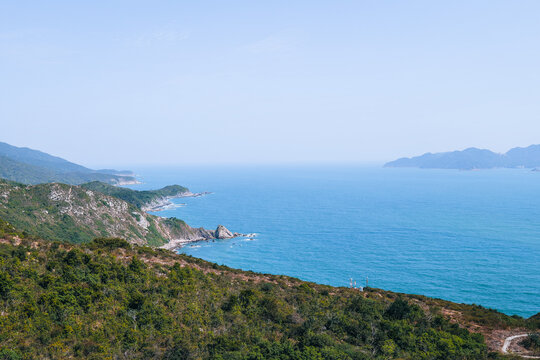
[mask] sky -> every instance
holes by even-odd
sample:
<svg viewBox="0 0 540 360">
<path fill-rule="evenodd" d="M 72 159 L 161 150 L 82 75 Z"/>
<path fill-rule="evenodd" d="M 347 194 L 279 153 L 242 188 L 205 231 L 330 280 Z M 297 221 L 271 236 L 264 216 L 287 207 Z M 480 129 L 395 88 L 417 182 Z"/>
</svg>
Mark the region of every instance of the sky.
<svg viewBox="0 0 540 360">
<path fill-rule="evenodd" d="M 272 163 L 343 163 L 382 162 L 405 156 L 467 148 L 473 146 L 503 152 L 512 147 L 540 143 L 540 1 L 339 1 L 278 1 L 51 1 L 0 0 L 0 141 L 38 149 L 89 166 Z"/>
</svg>

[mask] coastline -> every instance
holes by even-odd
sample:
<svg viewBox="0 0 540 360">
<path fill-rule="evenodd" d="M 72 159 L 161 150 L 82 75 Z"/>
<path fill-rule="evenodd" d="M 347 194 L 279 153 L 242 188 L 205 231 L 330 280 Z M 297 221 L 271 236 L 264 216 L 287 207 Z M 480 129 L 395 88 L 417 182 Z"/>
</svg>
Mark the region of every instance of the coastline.
<svg viewBox="0 0 540 360">
<path fill-rule="evenodd" d="M 131 185 L 142 184 L 142 182 L 141 182 L 136 179 L 134 180 L 121 180 L 114 184 L 116 186 L 120 186 Z"/>
<path fill-rule="evenodd" d="M 255 233 L 251 233 L 245 234 L 236 232 L 232 233 L 222 225 L 219 225 L 215 232 L 213 237 L 211 236 L 205 236 L 201 233 L 199 236 L 195 236 L 191 238 L 183 238 L 173 239 L 158 248 L 174 251 L 178 250 L 185 246 L 189 244 L 205 241 L 216 240 L 223 240 L 237 238 L 253 238 L 258 235 Z"/>
<path fill-rule="evenodd" d="M 191 191 L 188 191 L 174 196 L 164 197 L 155 200 L 145 205 L 142 210 L 146 212 L 158 212 L 160 211 L 174 209 L 174 208 L 183 206 L 186 204 L 175 204 L 170 201 L 171 199 L 180 198 L 195 197 L 199 197 L 211 194 L 211 192 L 192 193 Z"/>
</svg>

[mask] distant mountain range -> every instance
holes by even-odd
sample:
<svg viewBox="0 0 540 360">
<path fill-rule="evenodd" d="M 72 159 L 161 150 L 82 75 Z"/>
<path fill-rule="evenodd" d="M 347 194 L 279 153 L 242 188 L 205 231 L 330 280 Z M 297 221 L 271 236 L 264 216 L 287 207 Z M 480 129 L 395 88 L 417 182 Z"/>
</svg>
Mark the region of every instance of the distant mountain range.
<svg viewBox="0 0 540 360">
<path fill-rule="evenodd" d="M 485 149 L 471 148 L 462 151 L 458 151 L 438 153 L 427 153 L 420 156 L 409 158 L 401 158 L 397 160 L 386 163 L 384 167 L 405 167 L 428 168 L 451 169 L 461 169 L 465 170 L 480 169 L 503 168 L 540 168 L 540 145 L 532 145 L 525 148 L 518 147 L 514 148 L 503 154 L 493 152 Z"/>
<path fill-rule="evenodd" d="M 17 147 L 6 143 L 0 142 L 0 178 L 2 178 L 26 184 L 33 184 L 55 182 L 60 182 L 68 184 L 80 184 L 92 181 L 99 181 L 114 185 L 132 183 L 137 182 L 131 171 L 119 171 L 112 169 L 94 170 L 68 161 L 59 157 L 53 156 L 43 152 L 23 147 Z"/>
</svg>

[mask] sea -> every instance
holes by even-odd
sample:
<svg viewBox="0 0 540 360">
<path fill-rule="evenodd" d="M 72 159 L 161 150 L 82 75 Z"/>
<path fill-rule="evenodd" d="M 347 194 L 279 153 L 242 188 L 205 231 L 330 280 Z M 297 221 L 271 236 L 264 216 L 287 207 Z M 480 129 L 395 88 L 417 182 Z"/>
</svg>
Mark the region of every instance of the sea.
<svg viewBox="0 0 540 360">
<path fill-rule="evenodd" d="M 214 229 L 221 223 L 234 232 L 257 233 L 255 237 L 201 242 L 185 246 L 179 252 L 231 267 L 263 273 L 283 274 L 318 283 L 336 286 L 350 286 L 351 280 L 358 286 L 369 286 L 397 292 L 419 294 L 461 303 L 476 304 L 496 309 L 507 314 L 528 317 L 540 312 L 540 173 L 525 169 L 504 169 L 469 171 L 398 168 L 385 168 L 380 165 L 303 165 L 150 167 L 135 169 L 143 184 L 130 186 L 135 189 L 155 189 L 171 184 L 180 184 L 195 192 L 212 192 L 202 197 L 174 199 L 175 208 L 155 213 L 160 216 L 181 218 L 192 226 Z"/>
</svg>

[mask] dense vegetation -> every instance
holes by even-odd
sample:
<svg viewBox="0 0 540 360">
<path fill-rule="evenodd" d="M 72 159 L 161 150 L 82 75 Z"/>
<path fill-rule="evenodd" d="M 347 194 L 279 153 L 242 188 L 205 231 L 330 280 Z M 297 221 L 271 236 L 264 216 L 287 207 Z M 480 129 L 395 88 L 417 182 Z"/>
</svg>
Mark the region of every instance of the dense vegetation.
<svg viewBox="0 0 540 360">
<path fill-rule="evenodd" d="M 187 188 L 177 185 L 172 185 L 156 190 L 138 191 L 126 188 L 117 187 L 98 181 L 87 183 L 81 185 L 83 188 L 102 193 L 106 195 L 113 196 L 121 199 L 140 208 L 153 202 L 160 199 L 178 196 L 189 191 Z"/>
<path fill-rule="evenodd" d="M 203 233 L 201 229 L 192 229 L 182 221 L 174 218 L 168 219 L 159 218 L 145 213 L 136 207 L 122 200 L 99 193 L 89 191 L 77 186 L 62 184 L 41 184 L 32 186 L 0 180 L 0 217 L 14 225 L 18 229 L 22 229 L 29 234 L 42 238 L 73 243 L 81 243 L 88 242 L 97 237 L 122 237 L 127 239 L 131 242 L 156 246 L 161 245 L 169 241 L 169 236 L 176 238 L 186 238 L 196 232 Z"/>
<path fill-rule="evenodd" d="M 387 302 L 367 298 L 361 292 L 312 284 L 285 277 L 263 276 L 235 271 L 184 256 L 168 254 L 146 248 L 132 248 L 128 243 L 120 239 L 100 239 L 84 246 L 77 246 L 28 240 L 17 246 L 6 244 L 0 245 L 0 353 L 9 358 L 80 358 L 103 359 L 109 358 L 222 359 L 358 359 L 381 358 L 442 359 L 480 359 L 488 357 L 482 335 L 472 333 L 451 324 L 439 315 L 424 312 L 420 307 L 400 298 Z"/>
<path fill-rule="evenodd" d="M 28 237 L 26 233 L 24 232 L 17 231 L 11 224 L 4 220 L 4 219 L 0 218 L 0 239 L 13 238 L 11 237 L 26 238 Z"/>
<path fill-rule="evenodd" d="M 540 334 L 536 333 L 531 333 L 522 341 L 521 341 L 520 345 L 521 345 L 535 354 L 540 354 Z"/>
<path fill-rule="evenodd" d="M 0 178 L 15 181 L 26 184 L 34 184 L 55 182 L 59 182 L 71 184 L 79 184 L 93 180 L 97 180 L 115 183 L 121 180 L 123 178 L 117 176 L 103 173 L 83 172 L 76 172 L 62 173 L 42 167 L 18 162 L 0 155 Z"/>
<path fill-rule="evenodd" d="M 75 186 L 60 184 L 24 185 L 0 180 L 0 359 L 58 359 L 69 358 L 92 359 L 336 359 L 475 359 L 498 358 L 502 355 L 489 353 L 482 334 L 469 332 L 464 326 L 475 330 L 482 329 L 526 328 L 535 331 L 540 328 L 540 314 L 527 320 L 474 305 L 457 304 L 416 295 L 397 294 L 376 289 L 356 290 L 314 284 L 283 276 L 265 275 L 231 269 L 190 257 L 152 248 L 135 246 L 120 238 L 96 237 L 99 226 L 93 221 L 107 215 L 105 222 L 114 228 L 123 223 L 132 224 L 146 221 L 148 243 L 156 245 L 163 239 L 158 227 L 165 226 L 170 233 L 181 234 L 192 228 L 177 219 L 156 219 L 124 201 Z M 457 314 L 460 326 L 448 319 L 448 313 Z M 36 236 L 67 241 L 63 243 L 41 240 Z M 21 225 L 24 232 L 17 231 L 10 223 Z M 132 229 L 130 234 L 136 238 L 140 229 Z M 87 242 L 78 246 L 68 242 Z"/>
<path fill-rule="evenodd" d="M 100 181 L 115 184 L 124 181 L 134 181 L 135 178 L 123 171 L 120 176 L 114 170 L 96 171 L 54 156 L 39 151 L 26 148 L 21 148 L 0 142 L 0 178 L 11 180 L 27 184 L 33 184 L 53 182 L 60 182 L 70 184 L 79 184 L 91 181 Z"/>
<path fill-rule="evenodd" d="M 318 285 L 283 276 L 265 275 L 231 269 L 191 257 L 145 247 L 134 247 L 124 240 L 116 238 L 99 238 L 86 245 L 73 245 L 34 239 L 17 232 L 10 224 L 0 219 L 0 263 L 0 359 L 53 359 L 68 358 L 101 359 L 153 358 L 174 359 L 475 359 L 497 358 L 498 354 L 489 354 L 482 335 L 471 333 L 439 315 L 441 307 L 449 302 L 433 299 L 433 303 L 424 302 L 427 298 L 395 294 L 374 289 L 363 291 Z M 489 314 L 488 309 L 470 307 L 479 316 Z M 510 318 L 499 313 L 499 319 Z"/>
</svg>

